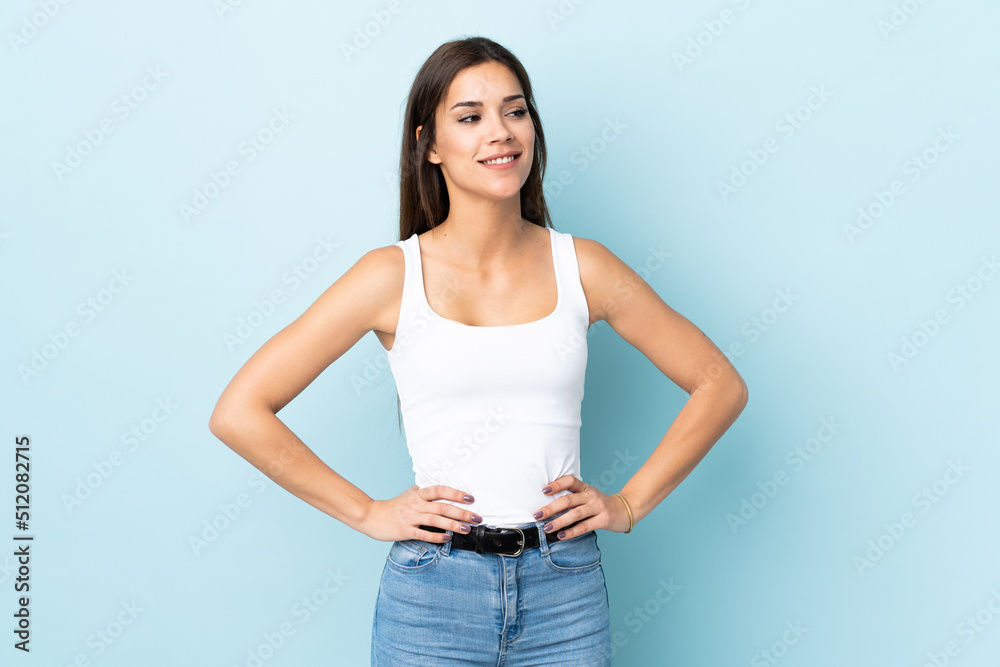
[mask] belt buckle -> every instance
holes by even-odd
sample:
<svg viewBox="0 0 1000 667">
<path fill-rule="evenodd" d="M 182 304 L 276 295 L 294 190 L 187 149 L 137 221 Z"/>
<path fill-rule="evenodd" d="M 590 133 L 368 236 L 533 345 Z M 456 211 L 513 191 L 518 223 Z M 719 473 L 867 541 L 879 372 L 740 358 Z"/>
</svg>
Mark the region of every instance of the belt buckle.
<svg viewBox="0 0 1000 667">
<path fill-rule="evenodd" d="M 513 554 L 500 553 L 497 555 L 508 556 L 518 556 L 522 553 L 524 548 L 525 540 L 524 532 L 519 528 L 510 528 L 507 530 L 513 530 L 518 532 L 521 536 L 520 541 L 520 545 L 517 552 Z"/>
</svg>

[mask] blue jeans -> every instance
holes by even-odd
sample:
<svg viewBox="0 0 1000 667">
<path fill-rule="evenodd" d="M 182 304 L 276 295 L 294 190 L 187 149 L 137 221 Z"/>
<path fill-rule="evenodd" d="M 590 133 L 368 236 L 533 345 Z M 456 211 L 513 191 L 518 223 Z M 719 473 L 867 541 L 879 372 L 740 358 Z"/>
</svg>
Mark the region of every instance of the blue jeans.
<svg viewBox="0 0 1000 667">
<path fill-rule="evenodd" d="M 561 665 L 577 667 L 609 667 L 611 663 L 610 615 L 608 596 L 595 531 L 549 544 L 542 529 L 546 520 L 520 525 L 521 529 L 538 531 L 541 545 L 514 557 L 451 548 L 451 541 L 439 544 L 415 539 L 392 542 L 383 570 L 372 623 L 371 665 L 384 667 L 462 665 L 517 667 L 529 665 Z"/>
</svg>

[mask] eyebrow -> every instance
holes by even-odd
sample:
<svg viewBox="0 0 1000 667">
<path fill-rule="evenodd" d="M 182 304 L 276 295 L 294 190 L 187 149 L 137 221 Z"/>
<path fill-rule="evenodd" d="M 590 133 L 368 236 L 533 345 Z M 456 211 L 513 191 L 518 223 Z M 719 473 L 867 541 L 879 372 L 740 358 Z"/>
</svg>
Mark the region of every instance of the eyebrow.
<svg viewBox="0 0 1000 667">
<path fill-rule="evenodd" d="M 452 106 L 449 110 L 450 111 L 458 107 L 482 107 L 483 103 L 479 101 L 462 101 L 464 102 L 459 102 Z M 524 99 L 524 94 L 515 94 L 504 97 L 502 101 L 504 104 L 517 99 Z"/>
</svg>

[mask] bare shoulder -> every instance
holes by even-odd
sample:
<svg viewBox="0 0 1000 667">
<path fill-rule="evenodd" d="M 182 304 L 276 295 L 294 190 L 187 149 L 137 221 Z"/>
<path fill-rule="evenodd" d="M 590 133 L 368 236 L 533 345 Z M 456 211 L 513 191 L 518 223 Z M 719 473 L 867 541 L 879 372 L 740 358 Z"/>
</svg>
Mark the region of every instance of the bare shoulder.
<svg viewBox="0 0 1000 667">
<path fill-rule="evenodd" d="M 689 393 L 716 373 L 708 369 L 718 370 L 745 394 L 745 385 L 727 358 L 698 327 L 667 304 L 641 276 L 602 244 L 594 240 L 577 238 L 576 245 L 581 277 L 593 321 L 603 319 L 626 341 L 645 355 L 672 381 Z"/>
<path fill-rule="evenodd" d="M 363 255 L 349 271 L 355 274 L 352 280 L 358 287 L 356 291 L 357 297 L 366 300 L 371 307 L 370 330 L 381 331 L 391 333 L 395 331 L 402 293 L 405 269 L 404 251 L 397 245 L 393 244 L 370 250 Z"/>
<path fill-rule="evenodd" d="M 590 309 L 592 323 L 599 320 L 606 320 L 614 306 L 622 296 L 635 287 L 638 281 L 644 282 L 636 272 L 599 241 L 573 235 L 582 284 Z"/>
<path fill-rule="evenodd" d="M 242 367 L 227 387 L 216 409 L 218 417 L 215 423 L 220 424 L 239 418 L 239 411 L 250 405 L 265 405 L 276 413 L 315 379 L 322 371 L 339 358 L 369 331 L 386 325 L 393 299 L 398 307 L 401 291 L 404 259 L 400 247 L 388 246 L 367 251 L 332 284 L 298 317 L 265 342 Z"/>
</svg>

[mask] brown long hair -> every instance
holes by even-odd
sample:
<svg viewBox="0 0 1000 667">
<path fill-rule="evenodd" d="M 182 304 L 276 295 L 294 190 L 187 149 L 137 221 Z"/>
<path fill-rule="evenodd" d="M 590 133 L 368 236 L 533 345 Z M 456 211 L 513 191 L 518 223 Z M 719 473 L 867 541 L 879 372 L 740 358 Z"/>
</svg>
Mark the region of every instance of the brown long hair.
<svg viewBox="0 0 1000 667">
<path fill-rule="evenodd" d="M 521 85 L 527 110 L 534 123 L 535 137 L 532 165 L 526 181 L 520 191 L 521 217 L 542 227 L 554 227 L 542 192 L 547 156 L 543 127 L 535 105 L 528 74 L 516 56 L 503 46 L 485 37 L 477 36 L 443 43 L 425 61 L 418 72 L 408 95 L 404 119 L 400 161 L 399 241 L 435 228 L 448 216 L 449 201 L 446 183 L 439 167 L 425 158 L 436 137 L 435 113 L 449 86 L 458 73 L 467 68 L 494 61 L 504 65 L 515 75 Z M 402 429 L 401 403 L 397 392 L 398 422 Z M 416 140 L 416 128 L 422 125 L 420 137 Z"/>
</svg>

